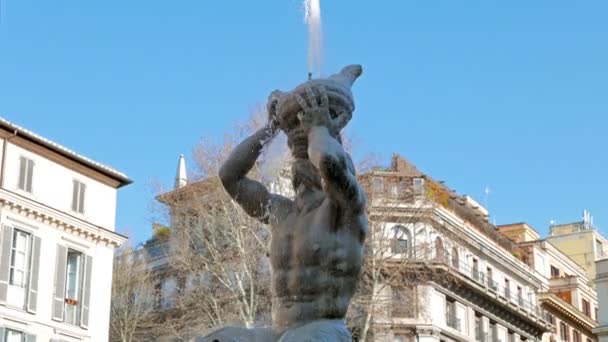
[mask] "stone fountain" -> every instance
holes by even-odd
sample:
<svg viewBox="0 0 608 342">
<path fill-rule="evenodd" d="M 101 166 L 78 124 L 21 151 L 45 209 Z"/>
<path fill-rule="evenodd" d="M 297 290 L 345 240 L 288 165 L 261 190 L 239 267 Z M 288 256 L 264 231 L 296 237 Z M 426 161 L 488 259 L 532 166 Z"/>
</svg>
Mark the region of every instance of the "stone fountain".
<svg viewBox="0 0 608 342">
<path fill-rule="evenodd" d="M 249 215 L 270 226 L 272 235 L 269 250 L 272 285 L 272 327 L 255 329 L 228 327 L 220 329 L 207 336 L 194 339 L 194 341 L 290 341 L 352 341 L 344 320 L 349 304 L 358 284 L 363 258 L 363 245 L 367 229 L 364 193 L 356 178 L 353 162 L 342 146 L 340 132 L 350 120 L 355 107 L 351 87 L 362 72 L 361 66 L 353 65 L 328 78 L 309 80 L 289 92 L 275 91 L 270 95 L 268 103 L 268 123 L 237 146 L 223 165 L 219 175 L 225 190 Z M 263 184 L 246 177 L 265 147 L 280 130 L 285 132 L 292 155 L 292 181 L 295 197 L 289 198 L 270 193 Z"/>
</svg>

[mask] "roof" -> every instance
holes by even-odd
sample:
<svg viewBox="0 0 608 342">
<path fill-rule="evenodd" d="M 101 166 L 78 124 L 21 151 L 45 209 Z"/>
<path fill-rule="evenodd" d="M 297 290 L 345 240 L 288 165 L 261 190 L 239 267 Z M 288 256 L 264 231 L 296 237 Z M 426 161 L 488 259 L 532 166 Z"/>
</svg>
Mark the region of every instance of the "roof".
<svg viewBox="0 0 608 342">
<path fill-rule="evenodd" d="M 132 183 L 132 180 L 128 178 L 125 174 L 118 171 L 108 166 L 104 165 L 77 153 L 61 145 L 13 123 L 0 117 L 0 126 L 14 132 L 19 135 L 29 140 L 45 147 L 61 155 L 73 160 L 94 170 L 114 179 L 119 182 L 119 187 Z"/>
</svg>

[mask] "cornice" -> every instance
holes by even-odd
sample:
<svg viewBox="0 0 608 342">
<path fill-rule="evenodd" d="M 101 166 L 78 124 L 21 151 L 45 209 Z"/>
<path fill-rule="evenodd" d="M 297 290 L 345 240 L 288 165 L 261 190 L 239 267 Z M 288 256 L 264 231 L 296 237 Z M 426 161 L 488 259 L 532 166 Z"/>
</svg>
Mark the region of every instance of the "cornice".
<svg viewBox="0 0 608 342">
<path fill-rule="evenodd" d="M 112 247 L 118 247 L 127 241 L 127 237 L 110 230 L 70 215 L 37 202 L 20 195 L 4 189 L 0 189 L 0 206 L 13 212 L 29 218 L 60 230 L 96 243 L 102 243 Z"/>
<path fill-rule="evenodd" d="M 548 292 L 544 292 L 539 294 L 538 298 L 540 302 L 544 304 L 552 307 L 557 310 L 564 315 L 575 321 L 589 332 L 590 332 L 599 324 L 592 319 L 588 317 L 583 313 L 570 304 L 566 302 L 554 294 Z"/>
</svg>

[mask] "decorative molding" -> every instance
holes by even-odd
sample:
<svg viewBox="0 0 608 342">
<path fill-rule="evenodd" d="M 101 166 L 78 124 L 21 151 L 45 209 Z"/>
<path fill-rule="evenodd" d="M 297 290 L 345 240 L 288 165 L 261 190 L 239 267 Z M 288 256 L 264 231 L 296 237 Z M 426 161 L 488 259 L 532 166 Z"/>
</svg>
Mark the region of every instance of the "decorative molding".
<svg viewBox="0 0 608 342">
<path fill-rule="evenodd" d="M 5 208 L 12 212 L 26 217 L 46 225 L 90 241 L 96 243 L 101 243 L 111 247 L 118 247 L 127 241 L 127 237 L 121 235 L 106 228 L 100 227 L 78 218 L 70 216 L 60 211 L 30 200 L 4 189 L 0 189 L 0 207 Z"/>
</svg>

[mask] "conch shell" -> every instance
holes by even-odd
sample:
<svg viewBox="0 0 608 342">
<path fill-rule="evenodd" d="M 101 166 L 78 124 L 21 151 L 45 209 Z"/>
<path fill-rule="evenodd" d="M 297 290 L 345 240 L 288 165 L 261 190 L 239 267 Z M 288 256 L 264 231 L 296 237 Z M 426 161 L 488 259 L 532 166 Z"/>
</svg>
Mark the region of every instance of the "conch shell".
<svg viewBox="0 0 608 342">
<path fill-rule="evenodd" d="M 354 100 L 351 89 L 352 85 L 362 73 L 362 67 L 359 65 L 351 65 L 344 68 L 338 73 L 324 79 L 316 79 L 310 80 L 298 86 L 293 91 L 287 92 L 275 91 L 272 96 L 278 97 L 276 108 L 281 129 L 288 135 L 299 126 L 299 121 L 296 114 L 302 110 L 294 95 L 298 94 L 306 99 L 306 88 L 310 86 L 313 90 L 323 86 L 327 93 L 329 101 L 330 113 L 334 119 L 341 113 L 345 111 L 352 113 L 355 108 Z"/>
</svg>

